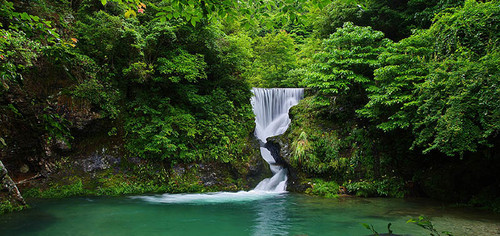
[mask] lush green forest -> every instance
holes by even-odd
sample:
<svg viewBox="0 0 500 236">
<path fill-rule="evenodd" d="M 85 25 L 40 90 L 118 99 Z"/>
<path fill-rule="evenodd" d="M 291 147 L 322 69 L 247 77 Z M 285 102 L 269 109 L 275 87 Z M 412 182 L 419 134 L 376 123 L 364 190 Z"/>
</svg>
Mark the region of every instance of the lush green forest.
<svg viewBox="0 0 500 236">
<path fill-rule="evenodd" d="M 25 196 L 42 197 L 60 197 L 76 195 L 113 195 L 150 192 L 193 192 L 248 189 L 253 187 L 249 175 L 255 162 L 254 118 L 250 101 L 252 87 L 305 87 L 307 96 L 291 110 L 292 124 L 279 141 L 289 143 L 289 152 L 285 158 L 298 183 L 290 189 L 331 198 L 342 192 L 366 197 L 377 196 L 400 197 L 423 196 L 500 211 L 500 156 L 494 147 L 500 144 L 500 1 L 406 0 L 281 0 L 277 1 L 195 0 L 12 0 L 0 0 L 0 159 Z M 77 168 L 83 157 L 97 149 L 114 150 L 111 156 L 118 157 L 115 168 L 101 168 L 91 175 Z M 199 181 L 199 173 L 223 169 L 221 184 L 208 187 Z M 1 195 L 3 213 L 14 208 L 9 197 Z M 179 174 L 180 165 L 188 173 Z"/>
</svg>

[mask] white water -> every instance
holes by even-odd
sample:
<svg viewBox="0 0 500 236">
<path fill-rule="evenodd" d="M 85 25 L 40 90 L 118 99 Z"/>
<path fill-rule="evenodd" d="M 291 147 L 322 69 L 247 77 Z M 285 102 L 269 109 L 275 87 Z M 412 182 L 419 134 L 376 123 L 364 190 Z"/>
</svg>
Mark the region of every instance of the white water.
<svg viewBox="0 0 500 236">
<path fill-rule="evenodd" d="M 203 193 L 195 194 L 166 194 L 150 196 L 137 196 L 129 197 L 135 199 L 141 199 L 148 202 L 157 203 L 186 203 L 197 204 L 216 203 L 239 202 L 245 202 L 259 200 L 269 198 L 281 194 L 281 192 L 273 192 L 250 190 L 252 191 L 226 192 Z"/>
<path fill-rule="evenodd" d="M 269 150 L 263 146 L 260 148 L 263 159 L 269 163 L 273 176 L 263 180 L 252 191 L 228 192 L 222 192 L 195 194 L 166 194 L 150 196 L 135 196 L 130 198 L 139 199 L 154 203 L 165 203 L 169 204 L 176 203 L 184 203 L 201 204 L 212 203 L 235 202 L 242 202 L 258 200 L 272 197 L 286 192 L 287 170 L 281 166 L 276 164 Z M 298 104 L 299 100 L 303 98 L 303 89 L 293 88 L 273 88 L 269 89 L 253 88 L 252 91 L 254 95 L 251 99 L 251 103 L 256 117 L 255 121 L 256 123 L 255 136 L 260 140 L 263 145 L 267 142 L 266 138 L 282 134 L 286 131 L 290 123 L 288 112 L 291 107 Z"/>
<path fill-rule="evenodd" d="M 270 164 L 271 170 L 274 175 L 270 178 L 265 179 L 258 184 L 254 190 L 259 191 L 282 192 L 286 192 L 287 170 L 281 166 L 277 165 L 269 150 L 263 146 L 267 143 L 267 138 L 270 137 L 282 134 L 286 131 L 291 121 L 288 114 L 290 108 L 298 104 L 298 103 L 303 97 L 304 92 L 302 88 L 271 88 L 267 89 L 261 88 L 253 88 L 252 91 L 254 95 L 251 99 L 251 102 L 255 116 L 256 127 L 255 130 L 255 135 L 261 142 L 261 154 L 264 160 Z"/>
</svg>

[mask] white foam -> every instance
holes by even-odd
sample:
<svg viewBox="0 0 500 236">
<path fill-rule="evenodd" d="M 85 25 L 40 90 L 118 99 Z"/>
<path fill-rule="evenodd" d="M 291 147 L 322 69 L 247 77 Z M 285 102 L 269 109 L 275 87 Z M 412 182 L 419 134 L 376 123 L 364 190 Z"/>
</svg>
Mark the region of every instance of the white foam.
<svg viewBox="0 0 500 236">
<path fill-rule="evenodd" d="M 243 202 L 259 200 L 274 197 L 281 194 L 286 193 L 286 191 L 268 191 L 252 190 L 250 191 L 228 192 L 198 193 L 192 194 L 165 194 L 153 196 L 134 196 L 129 198 L 136 199 L 140 199 L 148 202 L 155 203 L 189 203 L 196 204 L 215 203 L 238 202 Z"/>
</svg>

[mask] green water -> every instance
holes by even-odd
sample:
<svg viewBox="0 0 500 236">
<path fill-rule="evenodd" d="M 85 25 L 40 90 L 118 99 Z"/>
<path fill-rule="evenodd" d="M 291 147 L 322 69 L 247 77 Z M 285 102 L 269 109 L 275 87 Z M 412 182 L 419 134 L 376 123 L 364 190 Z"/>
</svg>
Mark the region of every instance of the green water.
<svg viewBox="0 0 500 236">
<path fill-rule="evenodd" d="M 199 195 L 159 195 L 136 198 L 132 197 L 104 198 L 76 198 L 33 201 L 31 209 L 24 211 L 0 216 L 0 235 L 369 235 L 371 232 L 362 227 L 360 223 L 372 224 L 381 233 L 386 233 L 387 224 L 391 222 L 394 233 L 412 235 L 430 235 L 416 225 L 405 223 L 409 218 L 423 214 L 430 216 L 437 229 L 450 231 L 457 235 L 500 235 L 500 217 L 481 211 L 462 208 L 446 208 L 438 204 L 423 200 L 383 199 L 360 199 L 356 198 L 326 199 L 296 194 L 275 194 L 250 196 L 228 195 L 221 196 Z"/>
</svg>

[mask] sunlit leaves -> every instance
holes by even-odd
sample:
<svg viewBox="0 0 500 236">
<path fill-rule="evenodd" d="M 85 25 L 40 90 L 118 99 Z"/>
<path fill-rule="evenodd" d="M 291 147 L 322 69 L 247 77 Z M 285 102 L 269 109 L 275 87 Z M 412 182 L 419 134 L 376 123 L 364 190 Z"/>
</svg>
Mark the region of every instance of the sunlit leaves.
<svg viewBox="0 0 500 236">
<path fill-rule="evenodd" d="M 241 1 L 235 0 L 163 0 L 160 5 L 159 11 L 156 15 L 160 21 L 164 21 L 176 18 L 182 18 L 195 27 L 202 19 L 212 20 L 210 19 L 224 19 L 230 21 L 242 21 L 243 27 L 251 27 L 253 18 L 260 17 L 258 18 L 266 17 L 266 11 L 274 11 L 278 13 L 283 21 L 296 22 L 303 20 L 303 14 L 309 6 L 316 6 L 323 9 L 330 1 L 324 0 L 283 0 L 275 1 L 245 0 Z M 135 16 L 131 11 L 142 13 L 146 5 L 139 0 L 110 0 L 127 6 L 126 17 Z M 107 1 L 102 1 L 104 6 Z"/>
<path fill-rule="evenodd" d="M 248 76 L 253 86 L 260 87 L 291 87 L 298 86 L 295 84 L 286 84 L 287 72 L 297 67 L 297 63 L 296 46 L 292 35 L 284 31 L 281 31 L 277 34 L 267 34 L 263 37 L 256 38 L 254 43 L 255 59 L 252 64 L 251 70 Z"/>
<path fill-rule="evenodd" d="M 190 54 L 187 52 L 180 49 L 174 52 L 168 54 L 171 56 L 167 58 L 162 57 L 158 59 L 158 69 L 159 73 L 166 76 L 171 82 L 177 83 L 183 80 L 190 82 L 195 82 L 200 79 L 204 79 L 207 78 L 205 71 L 206 64 L 203 59 L 203 56 L 198 54 L 196 55 Z M 154 80 L 157 81 L 162 81 L 165 79 L 163 77 L 159 77 Z"/>
<path fill-rule="evenodd" d="M 129 18 L 131 16 L 135 16 L 137 15 L 135 11 L 133 9 L 129 9 L 125 12 L 124 16 L 127 18 Z"/>
<path fill-rule="evenodd" d="M 388 41 L 384 37 L 383 33 L 374 30 L 369 27 L 358 27 L 349 22 L 346 23 L 328 38 L 323 41 L 323 49 L 315 55 L 316 63 L 311 66 L 312 73 L 308 74 L 304 83 L 309 87 L 318 89 L 320 93 L 326 96 L 330 96 L 338 94 L 346 94 L 354 85 L 361 85 L 365 86 L 372 83 L 373 71 L 379 66 L 378 55 L 384 51 Z"/>
</svg>

